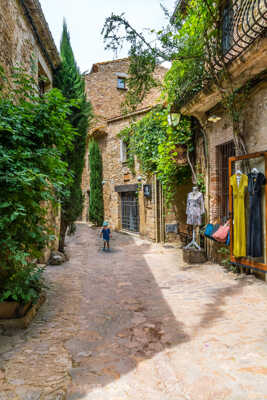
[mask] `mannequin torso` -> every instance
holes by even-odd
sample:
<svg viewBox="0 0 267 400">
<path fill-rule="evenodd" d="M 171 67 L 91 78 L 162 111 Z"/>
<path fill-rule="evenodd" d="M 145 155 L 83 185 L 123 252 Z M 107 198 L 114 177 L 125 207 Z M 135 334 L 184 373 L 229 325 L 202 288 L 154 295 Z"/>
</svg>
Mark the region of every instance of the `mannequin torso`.
<svg viewBox="0 0 267 400">
<path fill-rule="evenodd" d="M 203 195 L 199 191 L 197 187 L 193 187 L 193 191 L 188 194 L 187 203 L 187 208 L 186 212 L 187 216 L 187 224 L 194 225 L 201 225 L 201 215 L 205 212 L 204 207 Z"/>
</svg>

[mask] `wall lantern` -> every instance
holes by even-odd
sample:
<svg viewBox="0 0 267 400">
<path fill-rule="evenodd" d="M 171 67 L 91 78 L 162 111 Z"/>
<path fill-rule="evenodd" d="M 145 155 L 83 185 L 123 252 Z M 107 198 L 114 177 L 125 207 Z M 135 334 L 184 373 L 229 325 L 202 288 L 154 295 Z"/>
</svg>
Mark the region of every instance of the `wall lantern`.
<svg viewBox="0 0 267 400">
<path fill-rule="evenodd" d="M 221 117 L 214 115 L 213 115 L 209 117 L 208 120 L 210 122 L 216 123 L 217 122 L 221 120 Z"/>
<path fill-rule="evenodd" d="M 172 126 L 172 127 L 176 127 L 178 126 L 180 121 L 181 115 L 180 113 L 172 113 L 168 114 L 168 124 Z"/>
<path fill-rule="evenodd" d="M 148 198 L 151 198 L 152 192 L 152 188 L 150 184 L 145 184 L 144 186 L 143 184 L 143 188 L 144 196 Z"/>
</svg>

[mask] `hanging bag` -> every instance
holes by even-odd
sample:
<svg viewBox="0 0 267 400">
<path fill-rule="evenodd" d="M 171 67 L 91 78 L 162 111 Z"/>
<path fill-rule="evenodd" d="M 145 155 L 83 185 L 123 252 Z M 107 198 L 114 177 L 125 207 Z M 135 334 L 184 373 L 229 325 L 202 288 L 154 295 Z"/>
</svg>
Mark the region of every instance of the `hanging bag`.
<svg viewBox="0 0 267 400">
<path fill-rule="evenodd" d="M 207 224 L 204 234 L 205 236 L 210 238 L 213 233 L 213 224 L 209 224 L 211 223 Z"/>
<path fill-rule="evenodd" d="M 206 237 L 212 240 L 216 240 L 213 238 L 213 234 L 219 229 L 220 225 L 218 224 L 213 224 L 215 225 L 208 223 L 210 224 L 207 224 L 204 234 Z"/>
<path fill-rule="evenodd" d="M 212 235 L 213 239 L 219 242 L 225 243 L 227 240 L 228 235 L 230 230 L 229 221 L 227 221 L 225 225 L 220 226 L 218 230 Z"/>
</svg>

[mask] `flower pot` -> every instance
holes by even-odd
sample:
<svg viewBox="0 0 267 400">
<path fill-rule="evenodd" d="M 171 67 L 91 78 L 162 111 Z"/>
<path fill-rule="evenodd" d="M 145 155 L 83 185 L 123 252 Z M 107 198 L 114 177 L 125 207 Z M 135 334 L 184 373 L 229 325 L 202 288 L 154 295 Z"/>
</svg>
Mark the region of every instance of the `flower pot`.
<svg viewBox="0 0 267 400">
<path fill-rule="evenodd" d="M 4 302 L 0 302 L 0 319 L 10 319 L 23 317 L 27 312 L 31 305 L 31 303 L 27 303 L 26 305 L 18 303 L 19 302 L 10 301 L 6 301 Z"/>
</svg>

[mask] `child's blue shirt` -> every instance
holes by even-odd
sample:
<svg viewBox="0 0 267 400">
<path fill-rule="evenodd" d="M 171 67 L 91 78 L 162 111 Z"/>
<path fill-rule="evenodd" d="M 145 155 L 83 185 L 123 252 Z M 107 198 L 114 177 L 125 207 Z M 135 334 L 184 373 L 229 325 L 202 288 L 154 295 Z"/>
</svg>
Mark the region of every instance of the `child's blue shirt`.
<svg viewBox="0 0 267 400">
<path fill-rule="evenodd" d="M 109 239 L 110 241 L 110 230 L 109 228 L 107 229 L 102 229 L 102 231 L 103 239 L 108 241 Z"/>
</svg>

